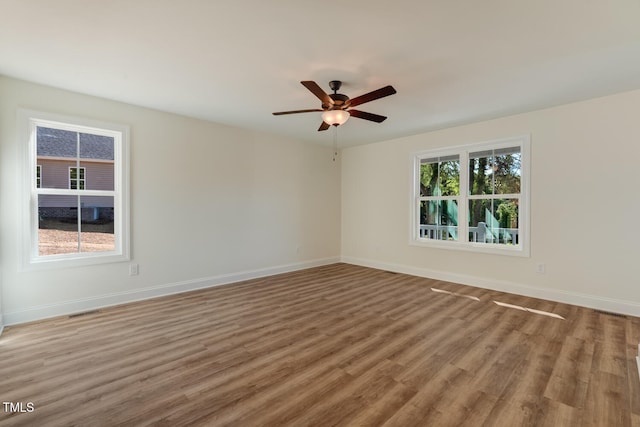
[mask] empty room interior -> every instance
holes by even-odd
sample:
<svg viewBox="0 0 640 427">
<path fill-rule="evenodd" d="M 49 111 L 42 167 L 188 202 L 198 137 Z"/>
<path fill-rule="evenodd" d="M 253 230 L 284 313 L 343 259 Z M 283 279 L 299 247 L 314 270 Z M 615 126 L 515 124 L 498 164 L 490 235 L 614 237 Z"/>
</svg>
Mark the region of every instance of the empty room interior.
<svg viewBox="0 0 640 427">
<path fill-rule="evenodd" d="M 0 0 L 0 426 L 141 425 L 202 426 L 640 426 L 640 249 L 640 3 L 635 0 L 506 2 L 424 1 L 313 3 L 286 0 L 273 2 L 135 1 L 131 2 Z"/>
</svg>

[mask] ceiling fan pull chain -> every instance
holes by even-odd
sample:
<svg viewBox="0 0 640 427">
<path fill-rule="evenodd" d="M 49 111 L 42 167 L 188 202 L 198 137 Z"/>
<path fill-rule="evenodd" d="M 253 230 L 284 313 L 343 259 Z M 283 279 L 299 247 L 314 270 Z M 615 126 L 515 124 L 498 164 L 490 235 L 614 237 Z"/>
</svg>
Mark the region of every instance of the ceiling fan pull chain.
<svg viewBox="0 0 640 427">
<path fill-rule="evenodd" d="M 333 161 L 335 162 L 338 155 L 337 138 L 337 132 L 338 126 L 333 126 L 334 128 L 333 148 Z"/>
</svg>

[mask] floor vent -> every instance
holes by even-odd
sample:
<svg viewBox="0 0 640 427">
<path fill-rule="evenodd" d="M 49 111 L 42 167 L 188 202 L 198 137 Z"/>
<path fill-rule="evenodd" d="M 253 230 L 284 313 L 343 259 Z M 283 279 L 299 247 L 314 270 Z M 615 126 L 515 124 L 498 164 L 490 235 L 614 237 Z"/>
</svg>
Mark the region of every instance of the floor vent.
<svg viewBox="0 0 640 427">
<path fill-rule="evenodd" d="M 609 312 L 601 310 L 593 310 L 594 312 L 605 315 L 622 318 L 627 318 L 627 316 L 626 315 L 617 313 Z"/>
<path fill-rule="evenodd" d="M 69 315 L 68 318 L 75 318 L 83 316 L 91 315 L 100 313 L 100 310 L 92 310 L 90 311 L 82 312 Z"/>
</svg>

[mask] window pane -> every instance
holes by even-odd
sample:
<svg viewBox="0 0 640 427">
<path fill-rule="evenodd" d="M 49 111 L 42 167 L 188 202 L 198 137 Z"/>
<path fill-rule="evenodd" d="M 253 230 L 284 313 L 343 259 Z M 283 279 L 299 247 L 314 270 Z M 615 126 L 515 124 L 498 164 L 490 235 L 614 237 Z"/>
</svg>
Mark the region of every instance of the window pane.
<svg viewBox="0 0 640 427">
<path fill-rule="evenodd" d="M 38 202 L 39 225 L 38 232 L 38 252 L 40 256 L 74 253 L 78 253 L 78 244 L 79 238 L 77 218 L 78 213 L 76 196 L 46 195 L 38 195 Z"/>
<path fill-rule="evenodd" d="M 494 182 L 495 194 L 520 194 L 521 164 L 521 155 L 519 152 L 510 154 L 498 155 L 494 156 Z"/>
<path fill-rule="evenodd" d="M 520 194 L 521 155 L 519 147 L 511 147 L 509 148 L 490 150 L 470 153 L 469 162 L 469 190 L 471 195 L 492 194 Z"/>
<path fill-rule="evenodd" d="M 114 197 L 94 196 L 81 197 L 81 221 L 79 234 L 77 196 L 45 195 L 38 195 L 39 225 L 38 236 L 39 256 L 85 252 L 115 251 L 114 216 Z"/>
<path fill-rule="evenodd" d="M 85 169 L 86 177 L 85 188 L 91 190 L 114 190 L 114 138 L 99 135 L 80 133 L 80 165 Z"/>
<path fill-rule="evenodd" d="M 434 195 L 435 188 L 437 187 L 438 167 L 438 163 L 420 163 L 420 196 L 430 196 Z"/>
<path fill-rule="evenodd" d="M 419 206 L 420 214 L 419 236 L 423 238 L 441 240 L 458 240 L 457 223 L 458 208 L 456 200 L 443 200 L 435 201 L 431 200 L 429 201 L 421 201 Z"/>
<path fill-rule="evenodd" d="M 455 160 L 445 161 L 440 163 L 440 186 L 443 196 L 455 196 L 459 195 L 460 179 L 460 164 L 457 158 Z"/>
<path fill-rule="evenodd" d="M 471 195 L 493 194 L 492 181 L 491 152 L 481 152 L 477 153 L 470 153 L 469 162 L 469 191 Z"/>
<path fill-rule="evenodd" d="M 479 199 L 479 200 L 469 200 L 469 240 L 473 242 L 501 244 L 519 244 L 519 199 Z"/>
<path fill-rule="evenodd" d="M 460 173 L 460 166 L 459 155 L 425 159 L 421 159 L 420 170 L 420 196 L 454 196 L 459 195 Z"/>
<path fill-rule="evenodd" d="M 37 126 L 37 157 L 44 157 L 67 158 L 76 158 L 77 154 L 78 132 L 43 127 Z"/>
<path fill-rule="evenodd" d="M 81 199 L 81 252 L 92 252 L 115 251 L 114 219 L 114 198 L 105 196 L 82 196 Z"/>
<path fill-rule="evenodd" d="M 36 162 L 41 168 L 41 176 L 45 178 L 41 182 L 41 188 L 48 188 L 65 189 L 69 188 L 69 167 L 76 166 L 78 133 L 64 130 L 41 127 L 37 127 L 37 157 Z"/>
</svg>

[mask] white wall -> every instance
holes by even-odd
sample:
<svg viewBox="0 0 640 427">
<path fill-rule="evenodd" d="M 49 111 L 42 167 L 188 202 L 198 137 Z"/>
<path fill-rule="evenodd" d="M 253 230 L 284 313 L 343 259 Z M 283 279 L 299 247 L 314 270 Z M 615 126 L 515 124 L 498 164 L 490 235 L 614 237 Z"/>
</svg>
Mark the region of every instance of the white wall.
<svg viewBox="0 0 640 427">
<path fill-rule="evenodd" d="M 344 261 L 566 302 L 636 315 L 640 314 L 640 91 L 634 91 L 529 113 L 343 150 L 342 159 L 342 257 Z M 523 258 L 409 246 L 411 165 L 410 158 L 413 152 L 425 149 L 457 145 L 526 134 L 531 134 L 532 169 L 531 184 L 531 258 Z M 546 264 L 546 274 L 536 274 L 534 270 L 537 263 Z"/>
<path fill-rule="evenodd" d="M 6 325 L 143 298 L 332 262 L 339 260 L 340 232 L 340 164 L 333 161 L 330 148 L 239 129 L 41 86 L 0 76 L 0 246 L 2 261 L 2 302 Z M 19 180 L 21 152 L 16 132 L 16 112 L 19 107 L 126 124 L 131 126 L 131 234 L 132 262 L 140 265 L 140 276 L 129 277 L 127 262 L 88 267 L 19 273 Z"/>
</svg>

